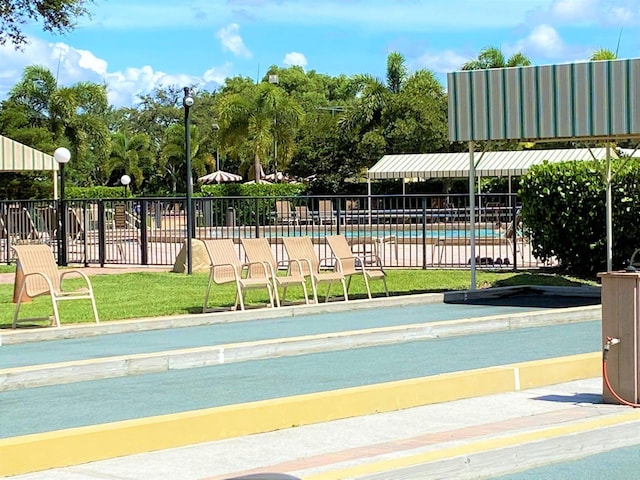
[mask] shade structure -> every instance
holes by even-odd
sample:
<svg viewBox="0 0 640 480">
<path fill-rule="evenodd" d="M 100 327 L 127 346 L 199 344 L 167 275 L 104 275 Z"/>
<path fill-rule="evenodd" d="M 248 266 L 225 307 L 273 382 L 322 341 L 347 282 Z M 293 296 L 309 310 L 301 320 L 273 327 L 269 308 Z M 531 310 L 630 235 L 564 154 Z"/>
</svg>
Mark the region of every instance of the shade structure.
<svg viewBox="0 0 640 480">
<path fill-rule="evenodd" d="M 218 170 L 216 171 L 198 178 L 198 182 L 210 184 L 215 183 L 223 183 L 238 182 L 242 180 L 242 176 L 235 174 Z"/>
<path fill-rule="evenodd" d="M 291 183 L 296 181 L 296 179 L 285 174 L 285 173 L 278 171 L 280 172 L 275 173 L 271 173 L 263 176 L 262 178 L 270 182 L 278 181 L 279 182 Z"/>
<path fill-rule="evenodd" d="M 273 183 L 269 181 L 264 179 L 260 179 L 256 182 L 255 180 L 244 182 L 245 185 L 250 184 L 257 184 L 255 183 L 264 184 L 269 184 Z"/>
</svg>

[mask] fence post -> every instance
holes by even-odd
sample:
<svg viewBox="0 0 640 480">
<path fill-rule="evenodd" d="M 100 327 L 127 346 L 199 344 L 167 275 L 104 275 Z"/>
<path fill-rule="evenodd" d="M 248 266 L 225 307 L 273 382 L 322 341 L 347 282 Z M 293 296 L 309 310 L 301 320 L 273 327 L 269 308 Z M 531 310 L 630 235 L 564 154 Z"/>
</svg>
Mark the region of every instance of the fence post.
<svg viewBox="0 0 640 480">
<path fill-rule="evenodd" d="M 259 238 L 260 236 L 259 232 L 260 226 L 260 221 L 259 202 L 259 198 L 256 197 L 255 200 L 255 238 Z"/>
<path fill-rule="evenodd" d="M 517 242 L 517 230 L 516 232 L 517 224 L 517 220 L 516 218 L 517 214 L 516 197 L 511 195 L 512 219 L 512 229 L 511 236 L 512 234 L 513 252 L 513 270 L 517 272 L 517 251 L 518 247 Z"/>
<path fill-rule="evenodd" d="M 140 199 L 140 235 L 141 261 L 142 265 L 148 265 L 148 246 L 147 223 L 147 212 L 148 210 L 147 205 L 147 201 Z"/>
<path fill-rule="evenodd" d="M 100 266 L 103 267 L 105 266 L 106 248 L 106 239 L 105 216 L 105 208 L 103 199 L 99 199 L 98 202 L 98 253 Z"/>
<path fill-rule="evenodd" d="M 422 268 L 426 270 L 427 264 L 427 253 L 426 255 L 427 249 L 426 234 L 427 212 L 427 206 L 426 208 L 427 201 L 427 197 L 423 195 L 422 200 L 422 241 L 423 259 L 423 263 Z"/>
</svg>

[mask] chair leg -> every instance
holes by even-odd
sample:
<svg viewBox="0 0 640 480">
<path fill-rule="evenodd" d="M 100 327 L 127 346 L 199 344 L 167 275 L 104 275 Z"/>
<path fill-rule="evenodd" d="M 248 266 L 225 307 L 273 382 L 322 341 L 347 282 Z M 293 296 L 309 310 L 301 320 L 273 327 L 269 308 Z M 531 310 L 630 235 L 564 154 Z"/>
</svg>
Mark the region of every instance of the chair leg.
<svg viewBox="0 0 640 480">
<path fill-rule="evenodd" d="M 309 305 L 308 291 L 307 292 L 306 282 L 302 281 L 304 282 L 301 282 L 305 299 L 305 304 L 308 305 Z"/>
<path fill-rule="evenodd" d="M 92 293 L 91 300 L 94 316 L 96 323 L 100 323 L 98 313 L 96 303 L 94 297 Z"/>
<path fill-rule="evenodd" d="M 327 291 L 325 299 L 325 303 L 327 303 L 329 299 L 330 295 L 330 293 L 333 281 L 328 283 Z"/>
<path fill-rule="evenodd" d="M 54 318 L 52 322 L 52 325 L 54 322 L 57 327 L 60 327 L 60 322 L 57 301 L 52 294 L 51 296 L 54 314 Z"/>
<path fill-rule="evenodd" d="M 203 306 L 203 313 L 207 313 L 208 301 L 210 293 L 210 290 L 213 282 L 213 278 L 211 274 L 210 276 L 205 294 L 205 296 Z"/>
<path fill-rule="evenodd" d="M 365 285 L 366 286 L 367 294 L 369 299 L 372 299 L 372 296 L 370 291 L 370 287 L 368 279 L 366 272 L 363 272 L 363 276 Z"/>
<path fill-rule="evenodd" d="M 232 309 L 236 310 L 239 305 L 240 309 L 240 310 L 244 311 L 245 307 L 244 301 L 244 297 L 246 292 L 240 285 L 237 285 L 236 299 L 235 301 L 234 308 Z"/>
<path fill-rule="evenodd" d="M 388 298 L 389 294 L 389 291 L 387 285 L 386 278 L 384 275 L 382 278 L 384 286 L 385 292 L 385 294 Z"/>
<path fill-rule="evenodd" d="M 267 284 L 267 289 L 269 297 L 269 304 L 270 308 L 274 308 L 275 307 L 274 302 L 274 294 L 273 292 L 274 286 L 270 283 Z"/>
<path fill-rule="evenodd" d="M 346 283 L 344 279 L 344 277 L 341 281 L 343 289 L 345 301 L 349 301 L 348 295 L 348 291 Z"/>
<path fill-rule="evenodd" d="M 26 281 L 22 281 L 20 289 L 19 294 L 14 312 L 14 316 L 12 326 L 15 329 L 17 326 L 17 324 L 19 313 L 20 308 L 22 301 L 23 296 L 25 292 L 25 287 Z"/>
<path fill-rule="evenodd" d="M 311 276 L 312 291 L 313 295 L 313 299 L 315 304 L 318 304 L 317 289 L 317 285 L 315 281 L 313 276 Z"/>
</svg>

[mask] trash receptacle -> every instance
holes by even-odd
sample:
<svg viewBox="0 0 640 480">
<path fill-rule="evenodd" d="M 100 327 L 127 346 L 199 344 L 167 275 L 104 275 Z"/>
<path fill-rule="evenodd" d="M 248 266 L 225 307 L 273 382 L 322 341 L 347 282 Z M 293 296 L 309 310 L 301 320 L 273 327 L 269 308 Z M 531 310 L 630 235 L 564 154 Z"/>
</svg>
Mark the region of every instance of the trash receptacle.
<svg viewBox="0 0 640 480">
<path fill-rule="evenodd" d="M 226 226 L 229 227 L 235 227 L 236 225 L 236 211 L 234 207 L 228 207 L 226 213 Z"/>
</svg>

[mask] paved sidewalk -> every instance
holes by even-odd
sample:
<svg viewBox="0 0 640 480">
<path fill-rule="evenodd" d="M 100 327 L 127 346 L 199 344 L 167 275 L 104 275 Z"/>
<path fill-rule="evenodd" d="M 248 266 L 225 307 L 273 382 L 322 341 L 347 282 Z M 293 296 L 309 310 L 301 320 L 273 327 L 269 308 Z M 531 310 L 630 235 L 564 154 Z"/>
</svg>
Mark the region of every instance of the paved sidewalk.
<svg viewBox="0 0 640 480">
<path fill-rule="evenodd" d="M 551 462 L 560 462 L 630 445 L 640 445 L 640 412 L 626 407 L 601 404 L 601 380 L 597 378 L 512 393 L 488 396 L 432 405 L 395 412 L 359 417 L 163 451 L 137 455 L 13 477 L 24 480 L 71 480 L 112 479 L 143 480 L 165 478 L 175 480 L 217 480 L 265 472 L 283 473 L 310 480 L 352 478 L 383 479 L 398 478 L 427 480 L 438 478 L 457 479 L 486 478 Z M 615 471 L 616 465 L 610 465 L 611 478 L 634 478 Z M 570 478 L 587 478 L 580 474 Z"/>
</svg>

